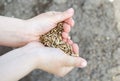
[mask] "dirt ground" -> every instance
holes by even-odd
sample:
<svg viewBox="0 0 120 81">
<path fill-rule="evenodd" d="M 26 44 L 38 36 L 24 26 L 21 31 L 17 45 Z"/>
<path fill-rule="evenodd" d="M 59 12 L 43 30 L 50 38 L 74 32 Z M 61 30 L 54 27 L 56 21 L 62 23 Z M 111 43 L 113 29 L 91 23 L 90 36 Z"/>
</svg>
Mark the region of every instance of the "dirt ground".
<svg viewBox="0 0 120 81">
<path fill-rule="evenodd" d="M 120 36 L 118 24 L 117 22 L 120 20 L 116 19 L 117 17 L 115 14 L 118 7 L 114 8 L 113 2 L 111 2 L 108 0 L 0 0 L 0 15 L 11 17 L 14 17 L 24 19 L 28 19 L 41 13 L 44 12 L 52 10 L 53 11 L 63 11 L 71 7 L 75 8 L 75 16 L 74 14 L 75 25 L 71 32 L 70 33 L 72 40 L 78 44 L 80 48 L 80 56 L 85 58 L 88 62 L 88 66 L 86 68 L 82 69 L 76 68 L 69 73 L 69 74 L 62 78 L 53 75 L 46 72 L 40 70 L 36 70 L 32 72 L 27 76 L 20 80 L 21 81 L 120 81 L 120 60 L 119 62 L 120 56 Z M 3 47 L 1 45 L 0 50 L 0 55 L 4 54 L 4 53 L 9 51 L 13 48 Z M 120 2 L 119 0 L 115 0 L 118 1 Z"/>
</svg>

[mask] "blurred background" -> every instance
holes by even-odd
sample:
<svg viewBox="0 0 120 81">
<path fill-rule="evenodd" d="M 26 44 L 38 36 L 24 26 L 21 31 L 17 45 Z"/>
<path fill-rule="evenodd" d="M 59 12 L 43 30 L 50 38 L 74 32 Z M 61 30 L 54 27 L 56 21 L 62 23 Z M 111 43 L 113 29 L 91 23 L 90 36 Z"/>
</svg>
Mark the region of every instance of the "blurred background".
<svg viewBox="0 0 120 81">
<path fill-rule="evenodd" d="M 41 13 L 49 11 L 63 11 L 71 7 L 75 9 L 74 19 L 75 21 L 75 25 L 70 33 L 71 39 L 79 45 L 80 49 L 80 56 L 84 58 L 88 61 L 88 65 L 87 67 L 83 69 L 77 68 L 73 69 L 69 74 L 62 78 L 53 75 L 48 73 L 41 70 L 36 70 L 32 72 L 27 76 L 20 80 L 21 81 L 120 81 L 120 31 L 120 23 L 119 25 L 120 17 L 120 0 L 70 0 L 0 0 L 0 15 L 5 16 L 18 18 L 23 19 L 28 19 L 33 17 Z M 8 47 L 2 47 L 1 45 L 0 50 L 0 55 L 1 55 L 13 49 Z"/>
</svg>

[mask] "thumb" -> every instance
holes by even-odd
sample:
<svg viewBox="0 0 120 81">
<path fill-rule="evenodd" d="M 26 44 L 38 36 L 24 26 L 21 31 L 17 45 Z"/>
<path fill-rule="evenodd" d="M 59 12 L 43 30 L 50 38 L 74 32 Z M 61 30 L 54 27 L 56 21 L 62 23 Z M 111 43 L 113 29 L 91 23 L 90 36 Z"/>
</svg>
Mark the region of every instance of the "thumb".
<svg viewBox="0 0 120 81">
<path fill-rule="evenodd" d="M 67 56 L 65 61 L 65 65 L 68 66 L 78 67 L 82 68 L 87 66 L 87 61 L 84 59 L 80 57 L 77 57 Z"/>
<path fill-rule="evenodd" d="M 72 17 L 74 13 L 74 9 L 72 8 L 71 8 L 67 10 L 66 11 L 54 14 L 53 17 L 56 23 L 57 21 L 57 23 L 60 22 L 61 22 L 67 19 Z"/>
</svg>

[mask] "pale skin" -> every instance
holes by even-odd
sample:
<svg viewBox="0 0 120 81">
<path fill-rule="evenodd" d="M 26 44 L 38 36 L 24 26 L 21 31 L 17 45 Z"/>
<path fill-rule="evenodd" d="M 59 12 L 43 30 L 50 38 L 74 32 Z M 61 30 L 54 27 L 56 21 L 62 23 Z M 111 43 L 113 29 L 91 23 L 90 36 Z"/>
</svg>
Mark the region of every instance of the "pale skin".
<svg viewBox="0 0 120 81">
<path fill-rule="evenodd" d="M 72 18 L 74 11 L 71 7 L 70 9 L 63 12 L 57 12 L 53 11 L 44 13 L 30 19 L 26 20 L 16 19 L 17 18 L 0 17 L 0 45 L 14 47 L 20 47 L 5 54 L 1 56 L 0 57 L 0 81 L 16 81 L 22 78 L 32 71 L 36 69 L 40 69 L 46 71 L 55 75 L 62 76 L 66 75 L 69 72 L 75 67 L 84 68 L 87 64 L 86 60 L 80 57 L 74 57 L 64 54 L 64 52 L 57 48 L 44 47 L 39 41 L 39 36 L 49 31 L 57 25 L 57 23 L 61 22 L 63 21 L 64 23 L 63 28 L 64 26 L 64 30 L 62 34 L 63 40 L 64 41 L 72 46 L 74 53 L 79 53 L 78 51 L 79 49 L 77 44 L 73 43 L 68 34 L 69 33 L 72 26 L 74 26 L 74 21 Z M 57 71 L 56 69 L 57 67 Z"/>
</svg>

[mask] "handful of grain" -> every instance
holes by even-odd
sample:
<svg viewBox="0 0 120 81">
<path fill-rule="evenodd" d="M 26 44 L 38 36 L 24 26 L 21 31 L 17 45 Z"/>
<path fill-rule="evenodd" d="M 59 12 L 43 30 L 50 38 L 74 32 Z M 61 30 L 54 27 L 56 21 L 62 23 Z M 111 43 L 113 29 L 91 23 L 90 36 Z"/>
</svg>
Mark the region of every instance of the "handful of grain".
<svg viewBox="0 0 120 81">
<path fill-rule="evenodd" d="M 65 52 L 65 54 L 67 54 L 73 56 L 80 56 L 78 54 L 74 54 L 74 53 L 71 46 L 62 40 L 63 24 L 64 23 L 58 23 L 57 26 L 45 34 L 40 37 L 40 42 L 44 44 L 43 45 L 47 46 L 48 47 L 60 48 L 61 50 Z"/>
</svg>

